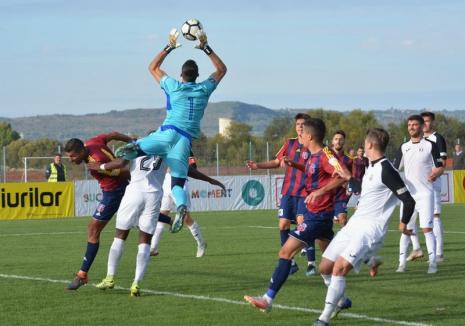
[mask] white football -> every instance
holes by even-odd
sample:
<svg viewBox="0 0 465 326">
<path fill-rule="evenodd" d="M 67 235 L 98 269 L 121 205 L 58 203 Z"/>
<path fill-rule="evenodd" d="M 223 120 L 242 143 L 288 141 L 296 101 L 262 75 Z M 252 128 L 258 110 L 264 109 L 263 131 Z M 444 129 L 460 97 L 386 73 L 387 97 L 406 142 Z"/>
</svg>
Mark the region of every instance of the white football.
<svg viewBox="0 0 465 326">
<path fill-rule="evenodd" d="M 181 30 L 182 34 L 187 40 L 194 41 L 197 39 L 196 34 L 198 30 L 202 30 L 202 25 L 199 20 L 195 19 L 189 19 L 182 25 Z"/>
</svg>

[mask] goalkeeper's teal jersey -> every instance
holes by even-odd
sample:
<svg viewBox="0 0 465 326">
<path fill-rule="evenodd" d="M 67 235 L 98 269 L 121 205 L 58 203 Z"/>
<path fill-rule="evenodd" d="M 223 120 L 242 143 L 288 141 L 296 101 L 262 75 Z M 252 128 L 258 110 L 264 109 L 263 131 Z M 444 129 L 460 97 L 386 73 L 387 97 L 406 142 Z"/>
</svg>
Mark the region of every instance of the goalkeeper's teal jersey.
<svg viewBox="0 0 465 326">
<path fill-rule="evenodd" d="M 161 88 L 165 91 L 167 98 L 167 114 L 162 126 L 168 127 L 174 127 L 188 133 L 193 138 L 198 138 L 200 134 L 200 122 L 203 117 L 205 109 L 207 106 L 210 95 L 216 88 L 217 82 L 211 77 L 200 83 L 189 82 L 183 83 L 165 75 L 160 81 Z"/>
</svg>

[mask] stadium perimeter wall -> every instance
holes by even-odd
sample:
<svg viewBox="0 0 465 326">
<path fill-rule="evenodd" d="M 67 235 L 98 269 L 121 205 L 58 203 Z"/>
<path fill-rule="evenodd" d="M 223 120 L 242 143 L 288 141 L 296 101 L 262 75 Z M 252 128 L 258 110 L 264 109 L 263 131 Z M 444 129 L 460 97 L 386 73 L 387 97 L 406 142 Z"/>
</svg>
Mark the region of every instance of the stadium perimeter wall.
<svg viewBox="0 0 465 326">
<path fill-rule="evenodd" d="M 0 183 L 0 219 L 40 219 L 79 216 L 88 216 L 92 215 L 101 197 L 101 191 L 96 180 L 93 180 L 60 183 L 49 183 L 45 182 L 27 183 Z M 189 196 L 191 203 L 191 211 L 213 211 L 236 210 L 265 209 L 276 209 L 279 205 L 281 186 L 284 175 L 257 176 L 243 175 L 241 176 L 227 176 L 217 177 L 226 187 L 226 191 L 202 181 L 190 179 L 188 184 L 189 188 Z M 441 177 L 442 187 L 442 203 L 465 203 L 465 170 L 458 171 L 448 171 Z M 349 201 L 349 206 L 355 206 L 355 200 Z"/>
</svg>

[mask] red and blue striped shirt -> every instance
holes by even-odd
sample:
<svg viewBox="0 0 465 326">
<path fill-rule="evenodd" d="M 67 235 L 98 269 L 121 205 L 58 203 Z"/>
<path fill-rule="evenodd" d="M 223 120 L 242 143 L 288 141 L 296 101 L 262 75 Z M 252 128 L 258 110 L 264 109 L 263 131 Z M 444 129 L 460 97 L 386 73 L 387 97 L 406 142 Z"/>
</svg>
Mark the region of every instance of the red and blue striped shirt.
<svg viewBox="0 0 465 326">
<path fill-rule="evenodd" d="M 336 169 L 340 169 L 340 163 L 331 149 L 325 147 L 318 152 L 311 155 L 305 166 L 305 173 L 307 177 L 306 182 L 306 189 L 309 194 L 312 192 L 325 186 L 333 179 L 332 175 Z M 313 201 L 306 204 L 307 210 L 313 213 L 332 212 L 334 208 L 335 189 L 320 196 Z"/>
<path fill-rule="evenodd" d="M 342 151 L 341 153 L 337 153 L 335 150 L 334 153 L 337 159 L 352 173 L 353 166 L 353 162 L 352 158 L 351 158 Z M 336 196 L 335 200 L 338 201 L 348 201 L 349 197 L 351 196 L 347 195 L 347 191 L 346 187 L 339 187 L 336 192 Z"/>
<path fill-rule="evenodd" d="M 286 166 L 285 174 L 284 178 L 281 192 L 282 196 L 287 195 L 301 197 L 306 197 L 307 193 L 305 189 L 305 173 L 295 168 L 288 166 Z M 299 143 L 297 138 L 291 138 L 283 145 L 276 155 L 276 158 L 280 160 L 285 156 L 289 157 L 293 161 L 300 164 L 305 165 L 307 161 L 310 156 L 310 152 L 301 144 Z"/>
</svg>

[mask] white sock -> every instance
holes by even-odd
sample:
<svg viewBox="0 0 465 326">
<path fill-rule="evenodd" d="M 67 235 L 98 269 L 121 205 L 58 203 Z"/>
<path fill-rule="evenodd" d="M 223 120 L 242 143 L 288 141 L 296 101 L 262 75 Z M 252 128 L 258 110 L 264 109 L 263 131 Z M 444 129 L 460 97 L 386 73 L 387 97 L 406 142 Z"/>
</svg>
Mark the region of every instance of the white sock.
<svg viewBox="0 0 465 326">
<path fill-rule="evenodd" d="M 433 232 L 429 232 L 424 234 L 425 236 L 427 251 L 428 251 L 429 263 L 431 265 L 436 264 L 436 240 Z"/>
<path fill-rule="evenodd" d="M 337 304 L 341 298 L 344 294 L 346 281 L 344 276 L 332 276 L 330 285 L 329 285 L 325 301 L 325 305 L 324 309 L 322 313 L 318 319 L 324 322 L 328 323 L 330 319 L 331 314 L 335 309 Z"/>
<path fill-rule="evenodd" d="M 199 245 L 205 242 L 204 241 L 204 240 L 201 233 L 199 225 L 198 226 L 197 222 L 195 222 L 190 226 L 188 226 L 189 229 L 192 235 Z"/>
<path fill-rule="evenodd" d="M 140 282 L 143 278 L 146 270 L 147 265 L 150 255 L 150 247 L 147 243 L 142 243 L 138 245 L 138 250 L 136 262 L 136 266 L 135 277 L 134 281 L 136 282 Z"/>
<path fill-rule="evenodd" d="M 399 248 L 399 265 L 401 265 L 405 266 L 408 252 L 408 248 L 410 243 L 410 237 L 404 234 L 401 234 Z"/>
<path fill-rule="evenodd" d="M 436 240 L 436 255 L 438 256 L 442 256 L 443 254 L 443 227 L 441 218 L 437 217 L 434 218 L 434 223 L 433 230 Z"/>
<path fill-rule="evenodd" d="M 324 283 L 327 287 L 329 286 L 331 282 L 332 276 L 331 274 L 328 275 L 324 274 L 320 274 L 324 281 Z"/>
<path fill-rule="evenodd" d="M 410 239 L 412 243 L 413 250 L 419 250 L 421 249 L 420 246 L 419 238 L 417 234 L 417 229 L 416 224 L 413 230 L 414 234 L 413 233 L 410 237 Z"/>
<path fill-rule="evenodd" d="M 107 270 L 107 276 L 113 276 L 116 274 L 116 270 L 123 252 L 124 246 L 124 240 L 115 237 L 111 246 L 108 257 Z"/>
<path fill-rule="evenodd" d="M 150 249 L 155 252 L 158 251 L 159 241 L 160 243 L 162 233 L 165 231 L 165 223 L 162 223 L 158 222 L 153 236 L 151 242 Z"/>
</svg>

